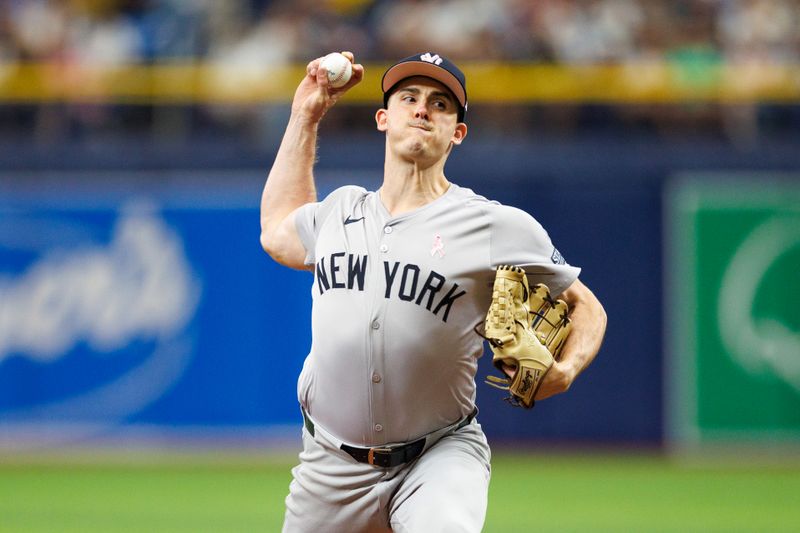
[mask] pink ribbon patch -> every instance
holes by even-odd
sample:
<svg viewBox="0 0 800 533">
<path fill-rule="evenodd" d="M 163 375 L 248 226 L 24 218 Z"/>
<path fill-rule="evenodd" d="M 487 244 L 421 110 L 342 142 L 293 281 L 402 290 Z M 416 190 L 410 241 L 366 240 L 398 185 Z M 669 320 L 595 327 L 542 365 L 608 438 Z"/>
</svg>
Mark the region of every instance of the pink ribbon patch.
<svg viewBox="0 0 800 533">
<path fill-rule="evenodd" d="M 434 237 L 433 245 L 431 251 L 431 256 L 438 254 L 440 258 L 445 256 L 444 245 L 441 237 L 438 233 Z"/>
</svg>

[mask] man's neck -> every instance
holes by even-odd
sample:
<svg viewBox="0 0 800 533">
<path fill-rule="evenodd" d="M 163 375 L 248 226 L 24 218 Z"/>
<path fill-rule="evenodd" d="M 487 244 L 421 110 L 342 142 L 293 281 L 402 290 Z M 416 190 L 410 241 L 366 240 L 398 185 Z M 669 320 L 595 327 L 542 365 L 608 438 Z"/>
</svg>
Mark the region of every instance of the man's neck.
<svg viewBox="0 0 800 533">
<path fill-rule="evenodd" d="M 381 201 L 389 213 L 394 216 L 422 207 L 442 196 L 451 185 L 443 174 L 443 164 L 422 169 L 418 163 L 409 163 L 401 165 L 386 165 L 384 172 L 384 180 L 379 192 Z"/>
</svg>

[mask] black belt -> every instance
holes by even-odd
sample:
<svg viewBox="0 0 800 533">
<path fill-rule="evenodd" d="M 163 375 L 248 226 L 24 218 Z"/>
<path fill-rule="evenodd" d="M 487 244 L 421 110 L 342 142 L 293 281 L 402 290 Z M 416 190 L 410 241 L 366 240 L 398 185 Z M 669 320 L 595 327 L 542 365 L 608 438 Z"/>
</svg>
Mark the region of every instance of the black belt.
<svg viewBox="0 0 800 533">
<path fill-rule="evenodd" d="M 368 448 L 361 448 L 350 446 L 346 444 L 341 444 L 340 449 L 346 452 L 358 462 L 388 468 L 401 465 L 411 461 L 418 457 L 425 448 L 426 438 L 423 437 L 415 441 L 405 444 L 393 446 L 383 446 Z M 304 409 L 301 409 L 303 415 L 305 427 L 311 436 L 315 435 L 314 423 L 307 415 Z M 478 412 L 476 408 L 471 414 L 458 423 L 454 430 L 460 429 L 467 425 L 474 419 Z"/>
</svg>

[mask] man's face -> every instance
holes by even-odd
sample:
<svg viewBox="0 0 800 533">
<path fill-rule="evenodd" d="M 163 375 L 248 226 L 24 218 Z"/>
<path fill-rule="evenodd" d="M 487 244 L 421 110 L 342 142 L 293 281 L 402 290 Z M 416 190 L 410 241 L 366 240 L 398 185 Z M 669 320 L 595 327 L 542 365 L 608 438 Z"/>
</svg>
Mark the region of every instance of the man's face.
<svg viewBox="0 0 800 533">
<path fill-rule="evenodd" d="M 466 134 L 467 128 L 465 124 L 457 122 L 458 104 L 454 96 L 443 84 L 426 77 L 413 77 L 402 80 L 388 100 L 388 109 L 377 111 L 376 118 L 378 129 L 387 133 L 387 139 L 392 150 L 402 157 L 417 160 L 437 160 L 447 155 L 452 145 L 461 143 Z"/>
</svg>

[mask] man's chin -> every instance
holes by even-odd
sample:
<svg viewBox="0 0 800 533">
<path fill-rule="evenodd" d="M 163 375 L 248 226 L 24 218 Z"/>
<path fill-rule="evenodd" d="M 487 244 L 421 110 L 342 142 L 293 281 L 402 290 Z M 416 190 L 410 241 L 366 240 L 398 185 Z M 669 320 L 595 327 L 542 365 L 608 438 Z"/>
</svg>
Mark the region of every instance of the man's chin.
<svg viewBox="0 0 800 533">
<path fill-rule="evenodd" d="M 425 155 L 429 150 L 428 144 L 419 139 L 410 139 L 405 145 L 403 150 L 406 154 L 411 155 Z"/>
</svg>

